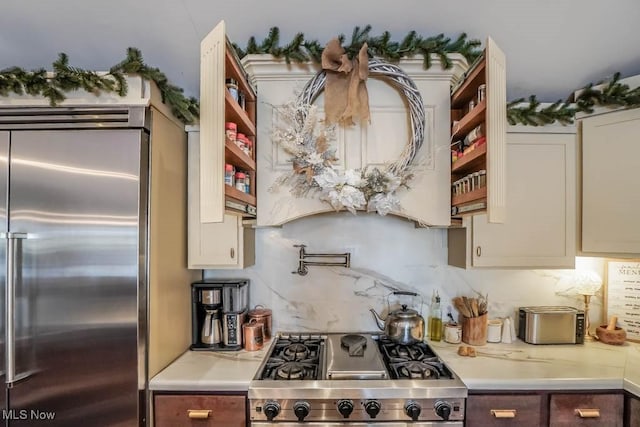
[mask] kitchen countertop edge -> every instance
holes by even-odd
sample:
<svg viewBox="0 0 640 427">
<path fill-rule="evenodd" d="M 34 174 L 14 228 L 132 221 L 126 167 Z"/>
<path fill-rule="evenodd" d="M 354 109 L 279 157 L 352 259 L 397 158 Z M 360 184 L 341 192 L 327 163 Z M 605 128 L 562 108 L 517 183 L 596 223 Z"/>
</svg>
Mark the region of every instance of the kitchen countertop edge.
<svg viewBox="0 0 640 427">
<path fill-rule="evenodd" d="M 607 346 L 603 344 L 590 344 L 586 347 L 532 347 L 525 343 L 497 344 L 476 348 L 479 354 L 477 358 L 462 358 L 456 354 L 457 345 L 442 343 L 430 343 L 436 352 L 459 377 L 471 392 L 478 391 L 593 390 L 624 390 L 640 398 L 640 377 L 636 366 L 640 360 L 640 345 L 632 344 L 621 347 Z M 213 352 L 187 351 L 149 381 L 149 390 L 159 392 L 183 391 L 204 392 L 227 391 L 246 392 L 273 343 L 273 341 L 257 352 Z M 555 377 L 547 372 L 539 373 L 537 365 L 549 363 L 570 364 L 573 351 L 591 353 L 593 359 L 572 373 Z M 527 360 L 500 359 L 490 352 L 505 352 L 509 353 L 528 352 Z M 608 356 L 608 365 L 599 372 L 595 367 L 603 362 L 596 357 Z M 516 369 L 511 376 L 508 372 L 509 364 L 525 367 L 521 376 Z M 492 370 L 501 369 L 500 375 L 492 375 Z"/>
</svg>

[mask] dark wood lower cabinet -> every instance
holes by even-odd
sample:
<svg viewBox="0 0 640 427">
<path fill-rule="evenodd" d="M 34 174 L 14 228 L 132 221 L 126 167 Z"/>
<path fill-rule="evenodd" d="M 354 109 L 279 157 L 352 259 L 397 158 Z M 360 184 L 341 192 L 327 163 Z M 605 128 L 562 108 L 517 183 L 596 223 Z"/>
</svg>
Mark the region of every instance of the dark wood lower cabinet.
<svg viewBox="0 0 640 427">
<path fill-rule="evenodd" d="M 640 400 L 627 397 L 627 407 L 625 411 L 625 397 L 623 393 L 614 391 L 598 393 L 588 392 L 561 392 L 540 390 L 542 391 L 527 391 L 470 393 L 467 399 L 465 421 L 465 427 L 640 427 Z"/>
<path fill-rule="evenodd" d="M 545 409 L 546 401 L 543 395 L 470 395 L 467 399 L 466 406 L 465 427 L 542 427 L 546 421 Z"/>
<path fill-rule="evenodd" d="M 246 412 L 246 395 L 217 395 L 195 394 L 154 394 L 154 427 L 246 427 L 247 423 Z"/>
<path fill-rule="evenodd" d="M 627 396 L 626 399 L 625 422 L 625 427 L 640 427 L 640 398 L 632 396 Z"/>
<path fill-rule="evenodd" d="M 623 427 L 624 399 L 624 394 L 554 394 L 551 395 L 550 404 L 550 427 Z"/>
</svg>

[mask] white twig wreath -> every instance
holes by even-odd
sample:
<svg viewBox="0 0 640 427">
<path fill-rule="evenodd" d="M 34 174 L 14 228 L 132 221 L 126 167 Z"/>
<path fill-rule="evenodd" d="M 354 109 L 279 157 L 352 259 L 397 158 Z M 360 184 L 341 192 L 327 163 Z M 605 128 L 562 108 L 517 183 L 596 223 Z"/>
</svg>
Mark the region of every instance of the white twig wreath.
<svg viewBox="0 0 640 427">
<path fill-rule="evenodd" d="M 400 210 L 400 204 L 395 192 L 402 186 L 408 187 L 408 182 L 412 178 L 411 165 L 423 143 L 424 138 L 425 118 L 423 101 L 420 93 L 415 84 L 398 66 L 375 59 L 368 59 L 369 75 L 382 77 L 399 90 L 408 104 L 412 134 L 408 143 L 398 159 L 381 170 L 376 167 L 341 171 L 335 168 L 334 164 L 337 159 L 331 143 L 335 140 L 335 125 L 328 125 L 320 118 L 316 106 L 312 104 L 322 91 L 326 81 L 326 74 L 324 70 L 317 73 L 305 86 L 296 100 L 279 107 L 280 125 L 274 128 L 271 138 L 292 156 L 293 171 L 280 177 L 273 186 L 279 186 L 286 182 L 290 183 L 292 193 L 297 197 L 302 197 L 313 191 L 320 191 L 322 199 L 328 202 L 335 210 L 346 209 L 355 214 L 357 209 L 366 209 L 384 215 L 394 210 Z"/>
</svg>

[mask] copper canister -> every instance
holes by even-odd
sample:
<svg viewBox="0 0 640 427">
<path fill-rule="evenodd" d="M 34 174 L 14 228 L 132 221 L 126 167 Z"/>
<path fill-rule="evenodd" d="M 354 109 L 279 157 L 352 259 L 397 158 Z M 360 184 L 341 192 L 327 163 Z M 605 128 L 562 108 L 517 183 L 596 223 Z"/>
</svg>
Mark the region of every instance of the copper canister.
<svg viewBox="0 0 640 427">
<path fill-rule="evenodd" d="M 244 349 L 247 351 L 256 351 L 262 349 L 264 341 L 263 334 L 264 329 L 263 324 L 259 323 L 254 319 L 251 319 L 248 323 L 243 324 Z"/>
<path fill-rule="evenodd" d="M 269 340 L 272 335 L 272 310 L 265 308 L 261 305 L 256 305 L 255 308 L 248 311 L 248 319 L 255 319 L 256 321 L 264 326 L 264 339 Z"/>
</svg>

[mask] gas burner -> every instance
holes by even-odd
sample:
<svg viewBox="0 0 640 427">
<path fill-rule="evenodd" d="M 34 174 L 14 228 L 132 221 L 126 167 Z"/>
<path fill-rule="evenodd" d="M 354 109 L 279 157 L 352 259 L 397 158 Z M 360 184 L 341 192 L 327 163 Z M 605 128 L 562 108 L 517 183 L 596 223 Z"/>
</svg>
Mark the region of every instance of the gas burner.
<svg viewBox="0 0 640 427">
<path fill-rule="evenodd" d="M 422 379 L 439 379 L 440 373 L 437 367 L 427 363 L 416 361 L 407 362 L 396 364 L 392 364 L 391 368 L 399 372 L 401 378 Z"/>
<path fill-rule="evenodd" d="M 420 342 L 408 345 L 398 344 L 384 337 L 378 341 L 380 349 L 386 364 L 390 372 L 391 377 L 395 379 L 413 379 L 417 378 L 428 379 L 453 378 L 452 374 L 426 343 Z"/>
<path fill-rule="evenodd" d="M 305 369 L 304 364 L 297 362 L 286 362 L 280 366 L 276 370 L 276 376 L 282 379 L 295 380 L 302 379 L 304 375 Z"/>
<path fill-rule="evenodd" d="M 263 379 L 285 380 L 317 379 L 318 365 L 319 361 L 316 359 L 305 359 L 296 361 L 288 360 L 278 357 L 271 357 L 266 362 L 263 375 Z"/>
<path fill-rule="evenodd" d="M 278 338 L 261 374 L 261 379 L 284 380 L 313 380 L 318 379 L 318 375 L 320 371 L 320 361 L 322 340 L 316 339 L 305 338 L 298 336 L 289 336 L 285 338 Z"/>
<path fill-rule="evenodd" d="M 291 344 L 284 348 L 283 355 L 287 358 L 291 360 L 295 360 L 306 359 L 310 352 L 309 348 L 305 344 L 299 343 Z"/>
</svg>

